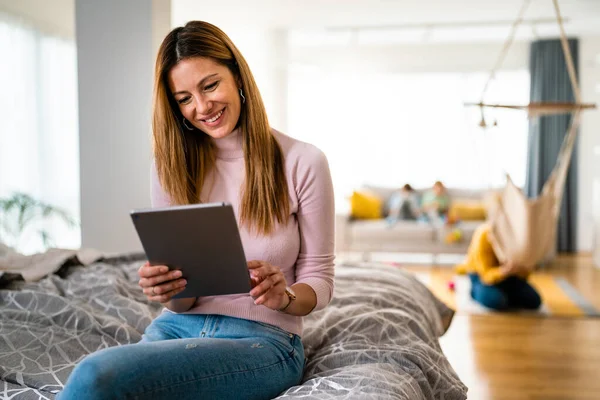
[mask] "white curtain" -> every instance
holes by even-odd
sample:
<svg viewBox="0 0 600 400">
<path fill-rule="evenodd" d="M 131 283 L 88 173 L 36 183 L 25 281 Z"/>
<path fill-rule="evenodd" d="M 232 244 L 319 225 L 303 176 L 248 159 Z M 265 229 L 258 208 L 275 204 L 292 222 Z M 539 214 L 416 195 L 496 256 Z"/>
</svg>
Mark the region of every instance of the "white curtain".
<svg viewBox="0 0 600 400">
<path fill-rule="evenodd" d="M 527 120 L 525 113 L 517 111 L 491 111 L 486 114 L 487 123 L 492 125 L 496 118 L 499 126 L 484 131 L 478 126 L 481 116 L 478 108 L 466 108 L 463 103 L 467 101 L 478 101 L 488 73 L 364 73 L 345 71 L 330 73 L 316 69 L 295 69 L 289 70 L 288 127 L 290 135 L 317 145 L 327 154 L 331 168 L 336 195 L 336 206 L 343 209 L 347 204 L 346 197 L 355 189 L 364 184 L 398 187 L 406 183 L 419 188 L 431 186 L 436 180 L 442 180 L 448 187 L 475 188 L 501 187 L 505 181 L 505 174 L 509 173 L 517 185 L 523 186 L 526 172 Z M 529 96 L 529 76 L 526 70 L 498 72 L 485 101 L 527 104 Z"/>
<path fill-rule="evenodd" d="M 16 192 L 24 192 L 39 200 L 64 209 L 75 219 L 79 221 L 79 161 L 76 58 L 74 41 L 45 34 L 19 19 L 0 13 L 0 53 L 2 57 L 0 64 L 0 108 L 2 115 L 0 119 L 0 198 L 5 198 Z M 51 220 L 45 226 L 57 247 L 75 248 L 80 246 L 80 228 L 70 228 L 56 220 Z M 37 235 L 29 235 L 27 240 L 21 242 L 19 250 L 28 253 L 45 250 Z"/>
</svg>

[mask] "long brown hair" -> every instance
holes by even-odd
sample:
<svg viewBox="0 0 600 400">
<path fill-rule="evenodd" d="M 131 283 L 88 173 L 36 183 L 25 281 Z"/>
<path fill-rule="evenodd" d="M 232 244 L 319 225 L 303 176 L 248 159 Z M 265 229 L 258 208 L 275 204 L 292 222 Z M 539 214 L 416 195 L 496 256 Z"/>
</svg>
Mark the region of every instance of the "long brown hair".
<svg viewBox="0 0 600 400">
<path fill-rule="evenodd" d="M 240 207 L 240 222 L 256 229 L 258 233 L 267 234 L 272 232 L 276 222 L 283 224 L 287 222 L 290 207 L 288 188 L 284 168 L 284 156 L 279 144 L 271 131 L 262 98 L 246 61 L 227 35 L 214 25 L 201 21 L 190 21 L 185 26 L 173 29 L 166 37 L 160 46 L 156 62 L 153 107 L 153 142 L 155 162 L 160 183 L 176 204 L 190 204 L 202 202 L 200 195 L 208 173 L 215 163 L 215 150 L 208 135 L 197 129 L 190 131 L 182 126 L 183 117 L 168 87 L 168 73 L 181 60 L 194 57 L 207 57 L 227 67 L 241 85 L 246 101 L 242 105 L 238 122 L 242 138 L 246 176 Z"/>
</svg>

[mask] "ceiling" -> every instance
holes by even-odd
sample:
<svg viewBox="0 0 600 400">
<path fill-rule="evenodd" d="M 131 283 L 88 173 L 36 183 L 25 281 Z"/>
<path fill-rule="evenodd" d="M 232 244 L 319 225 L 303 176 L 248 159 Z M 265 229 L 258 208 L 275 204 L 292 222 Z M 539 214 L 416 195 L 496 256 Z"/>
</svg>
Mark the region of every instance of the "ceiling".
<svg viewBox="0 0 600 400">
<path fill-rule="evenodd" d="M 170 0 L 172 7 L 172 21 L 174 26 L 183 25 L 187 20 L 200 19 L 209 21 L 219 25 L 291 29 L 306 32 L 327 32 L 330 36 L 359 32 L 364 41 L 395 40 L 402 42 L 443 41 L 502 41 L 506 36 L 524 0 L 218 0 Z M 68 36 L 74 36 L 74 10 L 76 0 L 0 0 L 0 10 L 24 17 L 47 30 Z M 574 36 L 600 35 L 600 0 L 559 0 L 567 34 Z M 517 33 L 517 39 L 529 40 L 535 37 L 552 37 L 558 34 L 552 0 L 532 0 L 525 16 L 526 23 Z"/>
<path fill-rule="evenodd" d="M 181 25 L 192 19 L 200 19 L 219 24 L 269 27 L 309 31 L 347 32 L 356 31 L 373 36 L 397 36 L 399 41 L 497 41 L 505 39 L 523 4 L 523 0 L 311 0 L 220 0 L 217 8 L 213 2 L 193 0 L 172 0 L 173 9 L 172 16 L 173 26 Z M 565 21 L 565 29 L 568 35 L 600 35 L 600 0 L 559 0 L 560 9 Z M 525 23 L 517 34 L 517 40 L 558 36 L 558 28 L 555 22 L 555 13 L 552 0 L 532 0 L 525 15 Z"/>
<path fill-rule="evenodd" d="M 75 25 L 75 0 L 0 0 L 0 12 L 4 11 L 14 16 L 21 17 L 44 31 L 71 38 L 74 37 Z"/>
</svg>

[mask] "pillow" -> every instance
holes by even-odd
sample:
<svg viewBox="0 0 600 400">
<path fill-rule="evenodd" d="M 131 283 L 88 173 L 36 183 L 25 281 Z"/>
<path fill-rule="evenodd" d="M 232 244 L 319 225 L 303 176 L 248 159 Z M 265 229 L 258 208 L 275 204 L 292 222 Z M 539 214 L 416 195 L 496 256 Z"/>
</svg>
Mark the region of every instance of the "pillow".
<svg viewBox="0 0 600 400">
<path fill-rule="evenodd" d="M 350 199 L 351 217 L 357 219 L 378 219 L 382 218 L 382 207 L 383 201 L 378 197 L 370 193 L 354 191 Z"/>
<path fill-rule="evenodd" d="M 485 220 L 487 215 L 485 203 L 483 202 L 471 200 L 458 200 L 452 202 L 449 209 L 448 213 L 448 217 L 454 220 L 471 221 L 481 220 Z"/>
</svg>

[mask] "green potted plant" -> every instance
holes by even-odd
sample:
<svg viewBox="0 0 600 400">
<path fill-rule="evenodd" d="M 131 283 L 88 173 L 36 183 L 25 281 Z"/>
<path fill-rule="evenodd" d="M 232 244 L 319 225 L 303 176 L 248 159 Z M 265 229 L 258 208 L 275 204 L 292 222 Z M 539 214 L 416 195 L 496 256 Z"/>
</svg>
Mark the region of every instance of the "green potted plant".
<svg viewBox="0 0 600 400">
<path fill-rule="evenodd" d="M 31 239 L 31 235 L 37 235 L 45 248 L 54 247 L 54 240 L 47 229 L 47 223 L 58 220 L 65 224 L 70 228 L 76 226 L 77 222 L 71 217 L 67 211 L 36 199 L 29 195 L 21 192 L 17 192 L 6 198 L 0 198 L 0 239 L 7 245 L 17 250 L 24 241 Z"/>
</svg>

